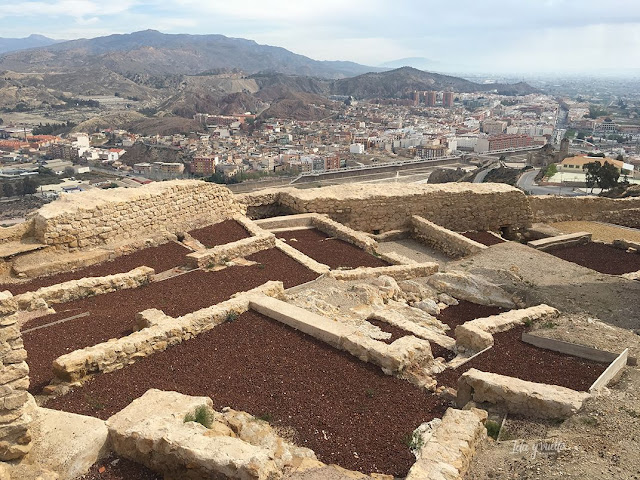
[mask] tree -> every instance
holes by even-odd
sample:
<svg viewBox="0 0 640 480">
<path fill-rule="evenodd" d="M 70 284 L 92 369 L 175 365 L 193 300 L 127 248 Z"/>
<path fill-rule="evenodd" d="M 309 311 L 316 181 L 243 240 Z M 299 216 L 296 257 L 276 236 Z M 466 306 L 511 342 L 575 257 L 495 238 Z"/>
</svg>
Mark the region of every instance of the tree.
<svg viewBox="0 0 640 480">
<path fill-rule="evenodd" d="M 591 189 L 591 193 L 593 193 L 593 189 L 598 182 L 598 178 L 599 172 L 603 165 L 598 161 L 593 162 L 589 162 L 582 167 L 585 172 L 586 180 L 586 186 Z"/>
<path fill-rule="evenodd" d="M 64 176 L 68 178 L 69 177 L 73 177 L 75 173 L 75 171 L 73 167 L 67 166 L 69 167 L 65 167 L 64 172 Z"/>
<path fill-rule="evenodd" d="M 601 168 L 599 172 L 599 184 L 600 188 L 605 189 L 610 189 L 615 187 L 618 183 L 620 175 L 620 171 L 611 163 L 606 162 Z"/>
<path fill-rule="evenodd" d="M 625 160 L 624 159 L 623 155 L 620 153 L 619 153 L 616 158 L 616 160 L 621 161 Z"/>
</svg>

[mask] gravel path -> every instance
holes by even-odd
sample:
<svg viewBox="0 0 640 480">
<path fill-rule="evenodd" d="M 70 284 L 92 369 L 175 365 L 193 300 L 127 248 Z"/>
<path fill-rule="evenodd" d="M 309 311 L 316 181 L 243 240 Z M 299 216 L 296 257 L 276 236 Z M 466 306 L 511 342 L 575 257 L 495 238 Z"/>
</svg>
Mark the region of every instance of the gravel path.
<svg viewBox="0 0 640 480">
<path fill-rule="evenodd" d="M 380 267 L 389 265 L 390 264 L 369 254 L 363 250 L 345 241 L 330 237 L 326 234 L 316 229 L 306 229 L 304 230 L 283 231 L 276 233 L 277 237 L 284 240 L 290 245 L 306 255 L 321 263 L 328 265 L 331 269 L 346 268 L 369 267 Z"/>
<path fill-rule="evenodd" d="M 443 414 L 445 410 L 438 397 L 420 390 L 405 381 L 386 375 L 378 368 L 289 327 L 250 311 L 195 338 L 141 360 L 125 369 L 97 376 L 82 387 L 47 403 L 47 407 L 106 419 L 151 388 L 177 391 L 190 395 L 211 396 L 216 410 L 228 406 L 268 419 L 272 424 L 294 430 L 296 443 L 313 449 L 321 461 L 364 472 L 377 472 L 404 477 L 415 460 L 405 441 L 417 426 Z"/>
<path fill-rule="evenodd" d="M 39 278 L 23 283 L 8 284 L 0 285 L 0 291 L 7 290 L 16 295 L 29 291 L 34 291 L 41 287 L 53 285 L 64 282 L 89 277 L 105 276 L 117 273 L 124 273 L 141 266 L 147 266 L 153 268 L 158 273 L 168 270 L 174 267 L 186 264 L 185 256 L 192 251 L 174 241 L 159 246 L 147 248 L 117 258 L 112 260 L 77 270 Z"/>
<path fill-rule="evenodd" d="M 233 242 L 249 237 L 249 233 L 237 222 L 234 220 L 228 220 L 206 227 L 188 232 L 189 234 L 208 248 Z"/>
<path fill-rule="evenodd" d="M 90 315 L 22 334 L 27 351 L 31 382 L 30 391 L 36 394 L 52 380 L 51 363 L 57 357 L 72 351 L 126 335 L 132 332 L 136 314 L 148 308 L 157 308 L 174 317 L 216 304 L 229 298 L 235 293 L 252 289 L 270 280 L 281 280 L 287 288 L 315 279 L 317 275 L 275 248 L 252 255 L 249 259 L 259 263 L 255 265 L 230 267 L 216 272 L 194 271 L 140 288 L 119 291 L 70 302 L 57 306 L 57 313 L 32 320 L 23 325 L 24 330 L 90 311 Z"/>
<path fill-rule="evenodd" d="M 564 386 L 579 391 L 587 391 L 608 365 L 594 362 L 532 346 L 522 341 L 521 337 L 525 327 L 517 327 L 505 332 L 494 334 L 494 345 L 491 349 L 459 367 L 455 369 L 449 369 L 436 376 L 438 383 L 450 387 L 457 388 L 457 380 L 463 373 L 472 368 L 484 371 L 513 377 L 533 382 Z"/>
</svg>

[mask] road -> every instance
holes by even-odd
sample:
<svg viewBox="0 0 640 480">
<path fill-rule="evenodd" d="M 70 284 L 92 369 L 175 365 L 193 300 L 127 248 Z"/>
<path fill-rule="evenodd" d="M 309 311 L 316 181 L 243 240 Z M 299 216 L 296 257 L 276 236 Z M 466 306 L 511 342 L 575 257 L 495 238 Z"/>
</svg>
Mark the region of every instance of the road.
<svg viewBox="0 0 640 480">
<path fill-rule="evenodd" d="M 563 186 L 540 186 L 534 183 L 535 177 L 540 169 L 538 168 L 525 172 L 520 178 L 517 183 L 517 187 L 528 193 L 535 195 L 551 195 L 574 196 L 581 196 L 585 195 L 584 193 L 573 191 L 573 187 Z"/>
</svg>

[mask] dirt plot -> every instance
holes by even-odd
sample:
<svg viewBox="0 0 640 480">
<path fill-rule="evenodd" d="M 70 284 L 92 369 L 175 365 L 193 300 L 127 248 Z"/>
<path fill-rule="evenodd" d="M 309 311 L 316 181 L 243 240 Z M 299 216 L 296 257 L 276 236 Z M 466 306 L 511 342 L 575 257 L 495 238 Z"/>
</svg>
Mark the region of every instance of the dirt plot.
<svg viewBox="0 0 640 480">
<path fill-rule="evenodd" d="M 244 227 L 234 220 L 227 220 L 222 222 L 206 227 L 190 231 L 189 234 L 208 248 L 233 242 L 250 237 L 249 233 L 244 228 Z"/>
<path fill-rule="evenodd" d="M 390 265 L 386 262 L 345 241 L 330 237 L 322 231 L 315 229 L 305 229 L 301 230 L 285 231 L 276 233 L 277 237 L 284 240 L 289 244 L 301 252 L 317 261 L 326 265 L 333 269 L 344 268 L 371 267 L 380 267 Z"/>
<path fill-rule="evenodd" d="M 437 319 L 451 328 L 446 332 L 450 336 L 454 336 L 456 326 L 461 325 L 465 322 L 480 318 L 484 318 L 505 312 L 507 309 L 499 307 L 476 304 L 468 301 L 460 300 L 458 305 L 450 306 L 444 309 L 437 315 Z"/>
<path fill-rule="evenodd" d="M 463 373 L 472 368 L 484 371 L 513 377 L 534 382 L 562 386 L 579 391 L 587 391 L 593 383 L 602 373 L 608 365 L 594 362 L 572 356 L 535 347 L 522 341 L 521 336 L 526 327 L 517 327 L 508 331 L 494 334 L 494 346 L 486 352 L 455 369 L 449 369 L 440 374 L 436 378 L 439 384 L 456 388 L 458 379 Z"/>
<path fill-rule="evenodd" d="M 87 473 L 80 478 L 80 480 L 162 480 L 163 476 L 154 472 L 139 464 L 124 458 L 111 455 L 101 459 L 92 466 Z"/>
<path fill-rule="evenodd" d="M 606 244 L 593 242 L 583 245 L 561 248 L 562 247 L 547 250 L 547 252 L 557 257 L 591 269 L 601 273 L 615 275 L 620 275 L 640 270 L 640 254 L 634 253 L 630 253 Z"/>
<path fill-rule="evenodd" d="M 39 288 L 81 278 L 103 276 L 119 273 L 124 273 L 141 266 L 147 266 L 153 268 L 158 273 L 186 263 L 185 256 L 191 252 L 188 248 L 174 242 L 170 242 L 159 246 L 147 248 L 117 258 L 113 260 L 90 266 L 79 270 L 39 278 L 24 283 L 0 285 L 0 291 L 7 290 L 16 295 L 29 291 L 33 291 Z"/>
<path fill-rule="evenodd" d="M 276 249 L 270 249 L 253 255 L 248 259 L 259 262 L 252 266 L 234 266 L 215 272 L 195 271 L 135 289 L 123 290 L 71 302 L 57 306 L 57 313 L 32 320 L 23 326 L 23 340 L 28 353 L 31 383 L 30 392 L 37 393 L 52 380 L 51 363 L 57 357 L 72 351 L 126 335 L 132 332 L 136 314 L 148 308 L 158 308 L 174 318 L 218 303 L 229 298 L 235 293 L 252 289 L 270 280 L 281 280 L 287 288 L 316 279 L 316 274 Z M 86 313 L 90 315 L 32 331 L 28 329 Z"/>
<path fill-rule="evenodd" d="M 289 327 L 250 311 L 195 338 L 147 358 L 116 372 L 97 376 L 82 387 L 47 403 L 48 407 L 106 419 L 151 388 L 176 391 L 189 395 L 210 396 L 217 410 L 227 406 L 251 413 L 292 432 L 297 443 L 313 449 L 321 461 L 364 472 L 378 472 L 404 477 L 415 460 L 407 445 L 412 431 L 422 423 L 441 416 L 445 409 L 438 397 L 420 390 L 406 382 L 385 374 L 378 368 Z"/>
<path fill-rule="evenodd" d="M 506 242 L 505 240 L 497 237 L 489 232 L 483 231 L 470 231 L 468 232 L 462 233 L 462 235 L 474 241 L 482 244 L 486 246 L 490 246 Z"/>
<path fill-rule="evenodd" d="M 396 326 L 391 325 L 385 322 L 375 319 L 366 319 L 369 323 L 380 328 L 383 332 L 392 334 L 390 338 L 385 340 L 379 339 L 383 342 L 387 344 L 391 344 L 396 340 L 403 337 L 413 335 L 412 333 L 405 330 Z"/>
</svg>

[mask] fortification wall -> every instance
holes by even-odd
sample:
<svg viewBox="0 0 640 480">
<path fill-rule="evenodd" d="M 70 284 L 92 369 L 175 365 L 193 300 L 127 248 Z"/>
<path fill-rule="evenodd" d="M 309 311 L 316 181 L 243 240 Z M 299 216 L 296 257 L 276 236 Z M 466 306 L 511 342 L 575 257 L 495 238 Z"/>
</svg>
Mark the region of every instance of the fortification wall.
<svg viewBox="0 0 640 480">
<path fill-rule="evenodd" d="M 66 195 L 42 208 L 36 213 L 34 235 L 40 242 L 60 248 L 82 248 L 123 241 L 165 232 L 175 232 L 218 222 L 245 211 L 226 187 L 198 181 L 172 181 L 154 183 L 141 188 L 91 191 Z"/>
<path fill-rule="evenodd" d="M 593 196 L 583 197 L 532 196 L 528 197 L 534 221 L 543 223 L 561 221 L 599 221 L 620 223 L 628 227 L 640 228 L 640 197 L 620 199 L 613 199 Z"/>
<path fill-rule="evenodd" d="M 267 205 L 262 202 L 274 202 L 281 210 L 296 213 L 317 213 L 326 214 L 333 219 L 354 229 L 368 232 L 401 229 L 408 226 L 413 215 L 419 215 L 437 224 L 455 231 L 478 230 L 496 230 L 506 226 L 517 228 L 528 226 L 532 218 L 526 195 L 516 188 L 501 184 L 454 184 L 437 185 L 407 184 L 393 184 L 375 185 L 355 184 L 334 186 L 305 190 L 291 188 L 258 192 L 238 196 L 238 201 L 247 206 L 249 216 L 260 215 Z"/>
</svg>

